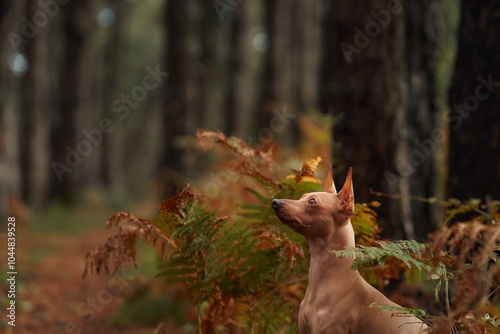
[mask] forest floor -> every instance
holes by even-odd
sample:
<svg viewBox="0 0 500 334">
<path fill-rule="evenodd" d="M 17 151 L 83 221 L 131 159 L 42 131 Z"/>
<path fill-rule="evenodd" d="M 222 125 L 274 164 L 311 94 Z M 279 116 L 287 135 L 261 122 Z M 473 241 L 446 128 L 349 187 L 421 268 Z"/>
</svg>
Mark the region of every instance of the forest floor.
<svg viewBox="0 0 500 334">
<path fill-rule="evenodd" d="M 100 228 L 72 229 L 61 232 L 33 228 L 34 221 L 16 225 L 16 268 L 18 273 L 16 283 L 16 327 L 7 326 L 3 315 L 0 324 L 0 332 L 4 330 L 8 333 L 91 333 L 95 334 L 114 333 L 153 333 L 160 323 L 163 329 L 157 333 L 188 333 L 193 331 L 192 316 L 186 322 L 186 306 L 167 296 L 178 294 L 177 300 L 183 299 L 182 292 L 176 292 L 177 287 L 168 286 L 159 279 L 153 279 L 157 264 L 154 263 L 148 273 L 140 272 L 141 268 L 128 270 L 123 274 L 114 278 L 105 274 L 95 275 L 82 279 L 85 262 L 85 255 L 92 247 L 105 241 L 112 232 L 104 229 L 105 219 L 100 221 Z M 155 250 L 150 248 L 147 257 L 157 257 Z M 5 290 L 5 285 L 0 285 L 1 290 Z M 184 324 L 183 329 L 176 325 Z M 167 294 L 164 289 L 169 289 Z"/>
</svg>

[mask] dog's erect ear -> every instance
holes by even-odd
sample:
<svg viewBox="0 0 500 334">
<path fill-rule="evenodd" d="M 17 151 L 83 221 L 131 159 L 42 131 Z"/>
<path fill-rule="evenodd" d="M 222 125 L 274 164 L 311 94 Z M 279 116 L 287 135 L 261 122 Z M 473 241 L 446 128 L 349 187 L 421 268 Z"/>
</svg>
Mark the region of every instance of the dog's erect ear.
<svg viewBox="0 0 500 334">
<path fill-rule="evenodd" d="M 351 167 L 346 178 L 346 180 L 342 189 L 338 194 L 339 199 L 340 198 L 341 202 L 340 207 L 340 211 L 345 211 L 352 203 L 352 211 L 354 208 L 354 196 L 352 178 L 352 167 Z"/>
<path fill-rule="evenodd" d="M 331 164 L 330 164 L 324 184 L 324 192 L 333 193 L 333 194 L 337 194 L 337 191 L 333 181 L 332 168 Z"/>
</svg>

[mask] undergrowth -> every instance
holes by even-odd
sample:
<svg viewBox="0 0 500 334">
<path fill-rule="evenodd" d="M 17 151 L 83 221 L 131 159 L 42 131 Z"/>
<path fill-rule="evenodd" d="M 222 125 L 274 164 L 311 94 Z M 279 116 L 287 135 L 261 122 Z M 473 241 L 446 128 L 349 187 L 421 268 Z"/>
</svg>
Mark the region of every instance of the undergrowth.
<svg viewBox="0 0 500 334">
<path fill-rule="evenodd" d="M 158 269 L 157 276 L 172 282 L 180 282 L 186 286 L 191 300 L 198 307 L 198 332 L 296 333 L 298 308 L 307 288 L 308 248 L 306 240 L 278 221 L 270 205 L 272 198 L 299 198 L 302 194 L 323 189 L 315 175 L 322 158 L 307 160 L 284 179 L 278 181 L 271 172 L 276 165 L 270 148 L 250 146 L 240 139 L 226 137 L 222 133 L 199 130 L 197 136 L 202 145 L 212 143 L 232 154 L 231 169 L 250 182 L 238 185 L 246 191 L 242 196 L 235 196 L 230 215 L 224 216 L 217 210 L 212 209 L 207 198 L 195 193 L 189 186 L 161 203 L 158 218 L 145 219 L 123 212 L 116 213 L 107 221 L 107 227 L 119 230 L 103 244 L 96 246 L 87 253 L 84 275 L 103 272 L 114 274 L 127 262 L 136 263 L 136 242 L 141 237 L 148 243 L 159 245 L 164 259 Z M 356 257 L 353 266 L 366 277 L 374 277 L 381 289 L 387 280 L 414 277 L 415 271 L 435 284 L 435 298 L 447 304 L 444 314 L 432 314 L 423 309 L 401 308 L 398 312 L 414 314 L 429 324 L 435 333 L 462 332 L 482 333 L 486 330 L 492 333 L 499 328 L 500 267 L 498 260 L 500 234 L 498 226 L 500 202 L 490 202 L 488 212 L 483 211 L 478 203 L 463 203 L 454 200 L 440 203 L 449 211 L 442 227 L 430 236 L 426 243 L 404 240 L 395 242 L 380 240 L 375 210 L 380 203 L 356 204 L 352 220 L 357 242 L 357 247 L 335 252 L 332 256 Z M 476 214 L 473 220 L 447 226 L 451 216 L 473 210 Z"/>
</svg>

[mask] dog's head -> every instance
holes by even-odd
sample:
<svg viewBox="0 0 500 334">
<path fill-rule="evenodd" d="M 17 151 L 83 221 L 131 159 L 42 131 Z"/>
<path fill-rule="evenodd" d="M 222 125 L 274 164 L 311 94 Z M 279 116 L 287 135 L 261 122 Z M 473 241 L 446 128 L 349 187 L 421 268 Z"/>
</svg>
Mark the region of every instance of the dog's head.
<svg viewBox="0 0 500 334">
<path fill-rule="evenodd" d="M 317 237 L 325 237 L 333 234 L 337 228 L 346 224 L 354 211 L 354 196 L 352 180 L 352 168 L 350 168 L 345 182 L 341 191 L 337 192 L 333 179 L 331 165 L 324 184 L 324 192 L 316 192 L 304 194 L 299 200 L 279 199 L 272 200 L 272 206 L 276 214 L 280 221 L 290 227 L 295 231 L 303 235 L 309 239 Z"/>
</svg>

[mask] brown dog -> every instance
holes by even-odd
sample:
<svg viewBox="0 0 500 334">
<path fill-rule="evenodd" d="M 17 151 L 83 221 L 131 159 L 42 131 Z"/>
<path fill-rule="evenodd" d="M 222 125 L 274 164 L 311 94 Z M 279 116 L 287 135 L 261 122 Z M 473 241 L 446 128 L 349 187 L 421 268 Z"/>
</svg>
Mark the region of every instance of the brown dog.
<svg viewBox="0 0 500 334">
<path fill-rule="evenodd" d="M 354 196 L 352 182 L 352 169 L 350 169 L 342 189 L 338 194 L 333 182 L 331 165 L 324 186 L 324 192 L 316 192 L 305 194 L 298 200 L 272 200 L 272 206 L 279 220 L 309 240 L 311 260 L 309 274 L 309 285 L 299 310 L 299 333 L 358 333 L 363 334 L 414 333 L 427 332 L 427 326 L 415 317 L 391 317 L 392 314 L 376 308 L 370 308 L 369 305 L 383 305 L 398 306 L 365 281 L 359 273 L 351 268 L 353 259 L 332 255 L 330 251 L 343 249 L 347 246 L 355 246 L 355 237 L 350 218 L 354 210 Z"/>
</svg>

